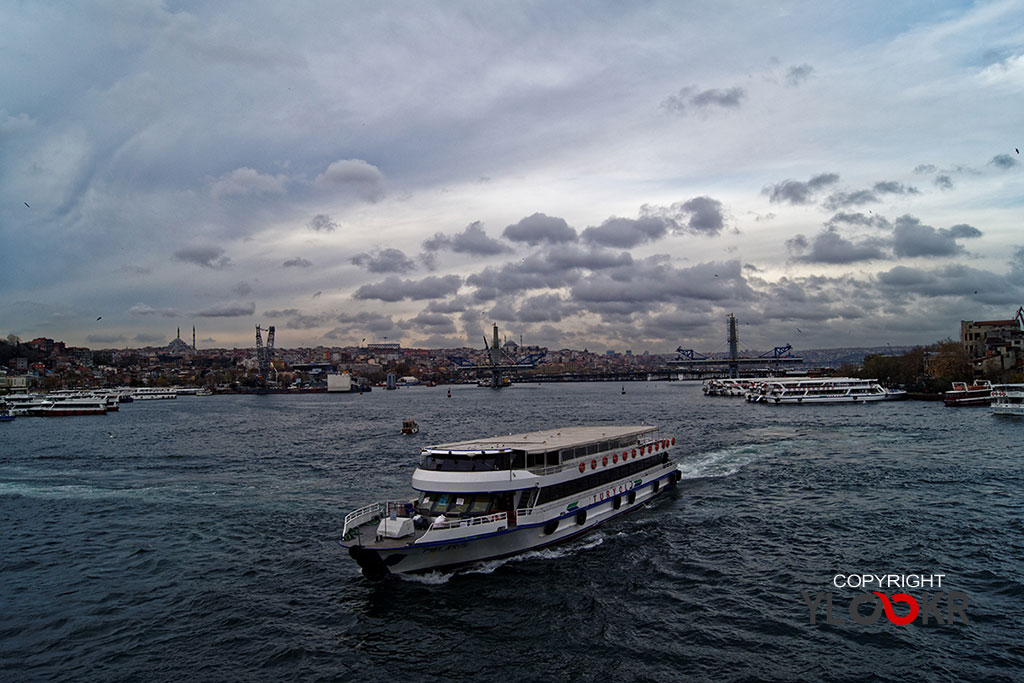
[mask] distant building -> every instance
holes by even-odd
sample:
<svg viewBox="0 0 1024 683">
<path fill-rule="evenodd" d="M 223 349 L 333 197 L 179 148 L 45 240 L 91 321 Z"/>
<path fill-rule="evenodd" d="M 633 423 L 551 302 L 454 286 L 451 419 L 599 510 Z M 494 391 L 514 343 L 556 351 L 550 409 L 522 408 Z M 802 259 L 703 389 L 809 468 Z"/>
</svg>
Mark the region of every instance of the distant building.
<svg viewBox="0 0 1024 683">
<path fill-rule="evenodd" d="M 1016 315 L 1012 319 L 1002 320 L 974 321 L 961 321 L 961 343 L 968 358 L 977 370 L 985 372 L 1005 370 L 1021 366 L 1024 356 L 1024 308 L 1019 308 Z"/>
</svg>

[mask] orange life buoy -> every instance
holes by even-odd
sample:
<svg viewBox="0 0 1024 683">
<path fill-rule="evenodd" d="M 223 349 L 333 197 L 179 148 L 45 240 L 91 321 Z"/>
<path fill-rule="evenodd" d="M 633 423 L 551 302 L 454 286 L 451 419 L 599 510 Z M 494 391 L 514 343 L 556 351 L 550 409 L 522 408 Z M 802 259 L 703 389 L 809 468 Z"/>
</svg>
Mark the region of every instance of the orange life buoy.
<svg viewBox="0 0 1024 683">
<path fill-rule="evenodd" d="M 618 462 L 618 457 L 619 457 L 617 453 L 614 453 L 613 456 L 613 464 Z"/>
<path fill-rule="evenodd" d="M 585 463 L 581 462 L 579 464 L 579 470 L 582 474 L 585 470 Z"/>
<path fill-rule="evenodd" d="M 674 436 L 671 440 L 671 445 L 675 446 L 675 439 Z"/>
<path fill-rule="evenodd" d="M 591 462 L 591 469 L 596 469 L 597 465 L 597 463 L 596 459 L 593 459 Z"/>
<path fill-rule="evenodd" d="M 638 456 L 637 455 L 636 449 L 632 449 L 632 456 L 634 459 Z"/>
<path fill-rule="evenodd" d="M 608 458 L 607 456 L 603 456 L 602 462 L 602 466 L 605 467 L 607 466 L 608 462 Z"/>
</svg>

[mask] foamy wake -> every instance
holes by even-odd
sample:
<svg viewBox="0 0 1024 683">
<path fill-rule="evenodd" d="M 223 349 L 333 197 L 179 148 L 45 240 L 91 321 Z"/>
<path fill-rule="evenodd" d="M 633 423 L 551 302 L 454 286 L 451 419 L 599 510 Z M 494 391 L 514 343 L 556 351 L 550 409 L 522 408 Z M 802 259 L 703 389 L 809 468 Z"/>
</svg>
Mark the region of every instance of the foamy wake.
<svg viewBox="0 0 1024 683">
<path fill-rule="evenodd" d="M 692 479 L 722 477 L 730 476 L 737 473 L 745 466 L 756 461 L 777 455 L 786 449 L 785 441 L 778 442 L 745 444 L 706 453 L 698 454 L 688 457 L 678 464 L 677 468 L 684 479 Z"/>
<path fill-rule="evenodd" d="M 514 562 L 529 560 L 551 560 L 563 558 L 601 545 L 605 538 L 603 532 L 598 532 L 579 541 L 555 547 L 525 552 L 502 559 L 483 561 L 449 573 L 436 571 L 420 574 L 402 574 L 398 575 L 401 579 L 428 585 L 441 585 L 446 583 L 454 576 L 461 574 L 491 574 L 501 567 Z"/>
</svg>

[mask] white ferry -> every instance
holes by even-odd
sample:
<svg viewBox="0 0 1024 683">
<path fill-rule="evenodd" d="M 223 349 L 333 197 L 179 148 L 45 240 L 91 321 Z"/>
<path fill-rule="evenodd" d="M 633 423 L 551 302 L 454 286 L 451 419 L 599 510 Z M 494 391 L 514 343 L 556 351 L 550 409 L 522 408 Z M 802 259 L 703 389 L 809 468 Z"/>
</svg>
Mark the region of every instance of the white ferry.
<svg viewBox="0 0 1024 683">
<path fill-rule="evenodd" d="M 992 387 L 991 397 L 992 397 L 991 407 L 993 414 L 1001 415 L 1024 416 L 1024 384 L 1016 383 L 1018 384 L 1000 384 Z"/>
<path fill-rule="evenodd" d="M 901 396 L 905 392 L 890 392 L 873 379 L 862 379 L 843 377 L 815 378 L 798 378 L 774 379 L 761 382 L 753 386 L 746 396 L 747 401 L 780 404 L 863 402 L 878 401 Z"/>
<path fill-rule="evenodd" d="M 421 460 L 412 477 L 412 486 L 420 496 L 410 501 L 387 501 L 372 504 L 346 515 L 342 542 L 368 579 L 379 580 L 389 573 L 422 572 L 512 555 L 572 539 L 652 498 L 682 477 L 668 454 L 676 440 L 661 437 L 656 426 L 575 426 L 431 446 L 421 449 Z"/>
</svg>

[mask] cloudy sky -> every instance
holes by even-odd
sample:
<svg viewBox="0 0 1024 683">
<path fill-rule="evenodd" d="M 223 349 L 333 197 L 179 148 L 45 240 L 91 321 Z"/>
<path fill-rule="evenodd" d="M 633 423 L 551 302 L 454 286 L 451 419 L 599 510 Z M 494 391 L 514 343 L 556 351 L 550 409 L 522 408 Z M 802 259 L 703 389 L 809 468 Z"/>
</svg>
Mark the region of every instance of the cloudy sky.
<svg viewBox="0 0 1024 683">
<path fill-rule="evenodd" d="M 493 320 L 510 338 L 551 347 L 668 352 L 678 347 L 722 351 L 728 313 L 740 319 L 741 347 L 766 349 L 789 342 L 798 348 L 927 343 L 958 334 L 960 319 L 1010 318 L 1024 299 L 1024 67 L 1024 1 L 966 2 L 514 2 L 160 2 L 6 2 L 0 14 L 0 333 L 100 348 L 161 345 L 196 326 L 199 347 L 253 346 L 255 325 L 276 325 L 279 348 L 386 341 L 421 347 L 480 346 Z"/>
</svg>

